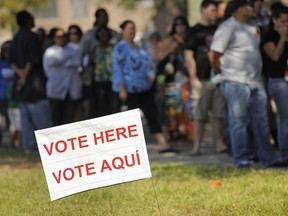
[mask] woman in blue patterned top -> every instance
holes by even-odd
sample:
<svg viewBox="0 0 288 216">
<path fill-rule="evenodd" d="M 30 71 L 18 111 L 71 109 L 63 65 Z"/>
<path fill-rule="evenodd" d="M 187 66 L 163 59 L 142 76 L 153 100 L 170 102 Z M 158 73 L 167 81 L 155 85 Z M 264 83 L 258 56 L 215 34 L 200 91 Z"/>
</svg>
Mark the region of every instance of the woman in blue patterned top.
<svg viewBox="0 0 288 216">
<path fill-rule="evenodd" d="M 119 94 L 119 98 L 123 104 L 126 103 L 130 109 L 140 108 L 143 112 L 148 123 L 149 128 L 152 134 L 154 134 L 159 147 L 159 153 L 176 151 L 173 148 L 167 144 L 165 136 L 162 132 L 161 125 L 157 117 L 157 109 L 154 98 L 154 92 L 152 87 L 155 77 L 155 71 L 151 54 L 141 45 L 136 44 L 134 41 L 136 30 L 135 23 L 130 20 L 126 20 L 119 26 L 122 30 L 122 35 L 123 39 L 114 47 L 112 54 L 113 82 L 112 89 Z"/>
</svg>

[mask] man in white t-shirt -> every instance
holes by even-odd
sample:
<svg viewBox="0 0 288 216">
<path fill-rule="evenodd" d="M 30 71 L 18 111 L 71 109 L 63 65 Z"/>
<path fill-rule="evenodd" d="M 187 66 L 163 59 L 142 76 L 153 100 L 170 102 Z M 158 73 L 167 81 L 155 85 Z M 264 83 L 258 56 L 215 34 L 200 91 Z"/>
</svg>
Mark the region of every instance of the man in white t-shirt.
<svg viewBox="0 0 288 216">
<path fill-rule="evenodd" d="M 221 88 L 227 103 L 228 119 L 228 129 L 231 141 L 232 153 L 234 160 L 235 167 L 247 167 L 251 166 L 249 159 L 250 155 L 249 138 L 247 131 L 248 122 L 252 126 L 255 139 L 256 150 L 263 167 L 271 167 L 284 166 L 285 164 L 279 160 L 269 142 L 269 134 L 267 114 L 267 98 L 263 87 L 261 78 L 262 62 L 259 48 L 260 38 L 260 32 L 257 26 L 251 23 L 252 18 L 255 16 L 253 8 L 254 0 L 234 0 L 233 5 L 234 15 L 228 19 L 219 26 L 214 36 L 211 47 L 211 51 L 209 55 L 211 63 L 215 71 L 221 72 L 222 79 Z"/>
</svg>

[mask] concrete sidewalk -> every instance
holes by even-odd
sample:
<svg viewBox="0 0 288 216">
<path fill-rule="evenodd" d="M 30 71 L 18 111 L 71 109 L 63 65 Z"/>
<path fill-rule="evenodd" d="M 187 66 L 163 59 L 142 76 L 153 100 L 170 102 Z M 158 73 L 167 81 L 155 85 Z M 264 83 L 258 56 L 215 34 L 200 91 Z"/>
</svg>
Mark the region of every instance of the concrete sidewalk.
<svg viewBox="0 0 288 216">
<path fill-rule="evenodd" d="M 217 153 L 215 150 L 215 146 L 212 140 L 212 132 L 209 124 L 207 125 L 201 149 L 201 155 L 195 156 L 191 156 L 190 153 L 192 150 L 193 142 L 171 142 L 170 144 L 176 148 L 180 150 L 180 153 L 164 153 L 160 154 L 157 150 L 157 146 L 154 139 L 149 132 L 144 120 L 143 126 L 150 163 L 154 162 L 165 163 L 173 162 L 186 164 L 189 165 L 212 165 L 224 167 L 234 167 L 233 158 L 226 153 Z"/>
<path fill-rule="evenodd" d="M 185 142 L 171 142 L 170 144 L 176 148 L 180 150 L 180 153 L 164 153 L 160 154 L 157 150 L 157 146 L 154 139 L 144 127 L 144 131 L 149 159 L 150 163 L 156 162 L 157 163 L 174 163 L 172 162 L 180 163 L 188 165 L 210 165 L 224 167 L 228 167 L 235 168 L 232 156 L 227 153 L 217 153 L 215 149 L 215 145 L 213 143 L 211 133 L 211 128 L 207 127 L 201 149 L 201 155 L 195 156 L 191 156 L 190 153 L 192 151 L 193 143 Z M 252 163 L 252 167 L 257 169 L 261 169 L 261 163 L 257 162 L 256 163 Z M 279 167 L 273 169 L 283 169 L 287 170 L 288 167 Z M 280 152 L 276 150 L 276 154 L 280 157 Z"/>
<path fill-rule="evenodd" d="M 158 153 L 156 143 L 151 140 L 146 142 L 147 147 L 148 155 L 150 163 L 157 162 L 162 163 L 166 163 L 173 162 L 180 163 L 188 165 L 212 165 L 224 167 L 233 167 L 233 158 L 226 153 L 218 153 L 216 152 L 212 143 L 204 142 L 201 151 L 201 155 L 195 156 L 191 156 L 190 153 L 192 149 L 192 143 L 170 143 L 176 148 L 180 150 L 180 153 L 161 153 L 163 154 Z"/>
</svg>

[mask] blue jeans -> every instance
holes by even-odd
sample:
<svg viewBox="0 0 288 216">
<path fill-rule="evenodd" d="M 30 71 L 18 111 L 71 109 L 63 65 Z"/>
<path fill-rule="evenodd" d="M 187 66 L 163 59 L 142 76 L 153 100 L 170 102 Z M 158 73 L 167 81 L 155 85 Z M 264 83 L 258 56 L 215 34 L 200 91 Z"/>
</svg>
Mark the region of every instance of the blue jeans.
<svg viewBox="0 0 288 216">
<path fill-rule="evenodd" d="M 279 118 L 278 129 L 278 134 L 279 148 L 280 148 L 283 160 L 288 160 L 288 83 L 283 79 L 273 78 L 269 78 L 268 85 L 269 92 L 276 105 Z"/>
<path fill-rule="evenodd" d="M 267 112 L 267 97 L 263 87 L 252 87 L 246 84 L 228 81 L 224 81 L 221 85 L 222 91 L 227 103 L 228 119 L 229 130 L 233 157 L 235 166 L 237 167 L 243 164 L 249 163 L 249 157 L 251 154 L 251 142 L 249 141 L 248 128 L 248 124 L 251 124 L 254 136 L 254 142 L 256 150 L 263 167 L 266 167 L 274 163 L 278 160 L 273 148 L 269 142 L 269 132 Z"/>
<path fill-rule="evenodd" d="M 49 105 L 47 100 L 42 100 L 32 103 L 24 103 L 20 102 L 19 104 L 21 120 L 22 140 L 22 149 L 25 150 L 31 151 L 32 150 L 36 150 L 37 148 L 36 139 L 34 134 L 34 130 L 37 130 L 47 128 L 52 126 L 51 112 L 50 111 Z"/>
</svg>

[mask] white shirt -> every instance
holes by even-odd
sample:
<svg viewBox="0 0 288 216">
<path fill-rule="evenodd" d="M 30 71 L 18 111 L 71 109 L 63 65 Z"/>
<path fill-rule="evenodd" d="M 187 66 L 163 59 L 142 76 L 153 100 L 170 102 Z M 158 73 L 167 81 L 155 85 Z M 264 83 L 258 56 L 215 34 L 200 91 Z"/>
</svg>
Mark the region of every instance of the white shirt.
<svg viewBox="0 0 288 216">
<path fill-rule="evenodd" d="M 220 60 L 221 66 L 221 73 L 223 80 L 228 80 L 247 84 L 252 85 L 258 85 L 262 82 L 261 78 L 262 64 L 262 60 L 259 48 L 260 40 L 260 32 L 257 26 L 238 22 L 233 16 L 220 25 L 215 34 L 212 41 L 211 50 L 224 54 L 223 55 Z"/>
<path fill-rule="evenodd" d="M 53 45 L 46 50 L 44 54 L 43 61 L 44 70 L 46 75 L 48 79 L 46 89 L 47 87 L 47 94 L 48 98 L 58 99 L 63 100 L 66 98 L 67 94 L 69 94 L 70 98 L 76 100 L 81 98 L 82 86 L 80 75 L 78 71 L 78 67 L 80 66 L 80 56 L 78 51 L 73 48 L 69 45 L 65 46 L 66 47 L 61 47 L 57 45 Z"/>
</svg>

